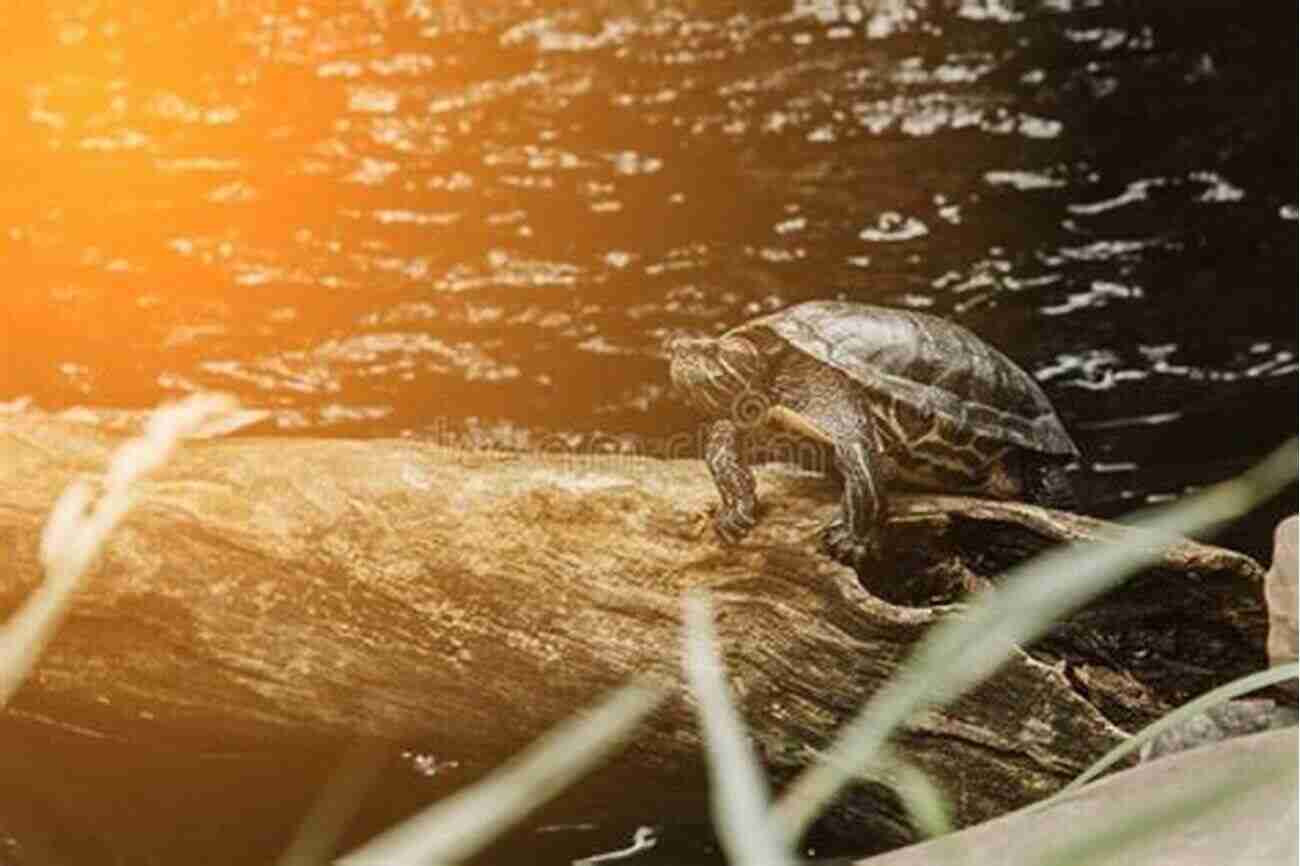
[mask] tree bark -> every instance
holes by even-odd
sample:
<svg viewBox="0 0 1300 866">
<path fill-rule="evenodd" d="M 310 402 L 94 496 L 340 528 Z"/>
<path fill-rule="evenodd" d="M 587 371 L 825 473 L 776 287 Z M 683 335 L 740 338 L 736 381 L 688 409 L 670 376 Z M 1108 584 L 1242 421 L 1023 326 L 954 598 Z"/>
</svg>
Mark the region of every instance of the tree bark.
<svg viewBox="0 0 1300 866">
<path fill-rule="evenodd" d="M 1051 544 L 1132 533 L 1113 524 L 1024 505 L 951 497 L 899 497 L 890 516 L 896 568 L 863 580 L 819 553 L 816 531 L 838 508 L 838 489 L 828 480 L 776 466 L 759 467 L 760 526 L 736 549 L 719 546 L 709 523 L 718 495 L 700 461 L 453 451 L 418 442 L 243 438 L 190 443 L 140 491 L 138 505 L 112 538 L 40 665 L 5 712 L 13 718 L 129 743 L 184 743 L 200 749 L 367 735 L 404 743 L 436 741 L 441 754 L 471 753 L 495 762 L 634 674 L 679 683 L 679 599 L 692 586 L 711 591 L 731 687 L 775 783 L 791 778 L 895 671 L 927 627 L 959 611 L 961 593 L 988 583 L 1005 566 Z M 913 719 L 897 739 L 901 753 L 930 773 L 953 800 L 960 825 L 982 821 L 1051 793 L 1142 722 L 1220 682 L 1265 665 L 1259 565 L 1230 551 L 1187 542 L 1164 551 L 1160 564 L 1077 615 L 961 701 Z M 102 472 L 118 437 L 31 414 L 0 417 L 0 616 L 17 607 L 40 578 L 37 549 L 41 525 L 60 491 L 78 474 Z M 690 698 L 677 688 L 617 764 L 645 785 L 671 785 L 698 775 L 702 755 Z M 883 850 L 912 838 L 898 805 L 883 787 L 866 782 L 847 794 L 826 823 Z"/>
</svg>

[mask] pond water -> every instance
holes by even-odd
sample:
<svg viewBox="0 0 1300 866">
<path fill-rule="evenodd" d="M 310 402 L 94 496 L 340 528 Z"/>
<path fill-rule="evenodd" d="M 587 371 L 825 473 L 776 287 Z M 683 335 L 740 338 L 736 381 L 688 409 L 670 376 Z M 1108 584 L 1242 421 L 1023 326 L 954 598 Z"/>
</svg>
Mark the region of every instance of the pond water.
<svg viewBox="0 0 1300 866">
<path fill-rule="evenodd" d="M 0 242 L 10 269 L 0 327 L 0 402 L 133 410 L 200 388 L 221 388 L 272 414 L 249 433 L 428 438 L 468 446 L 527 448 L 558 441 L 578 451 L 617 437 L 636 450 L 696 423 L 668 392 L 661 341 L 676 329 L 715 334 L 746 318 L 802 300 L 837 297 L 924 310 L 964 323 L 1012 356 L 1039 379 L 1086 455 L 1078 473 L 1092 512 L 1107 515 L 1184 493 L 1235 473 L 1297 430 L 1297 289 L 1296 10 L 1287 4 L 1124 2 L 1117 0 L 702 0 L 299 2 L 203 0 L 178 17 L 175 3 L 55 0 L 10 13 L 4 113 L 10 183 L 0 196 Z M 1274 519 L 1296 509 L 1295 490 L 1229 530 L 1226 542 L 1264 557 Z M 556 863 L 630 843 L 636 827 L 599 829 L 625 842 L 593 848 L 579 819 L 556 831 Z"/>
</svg>

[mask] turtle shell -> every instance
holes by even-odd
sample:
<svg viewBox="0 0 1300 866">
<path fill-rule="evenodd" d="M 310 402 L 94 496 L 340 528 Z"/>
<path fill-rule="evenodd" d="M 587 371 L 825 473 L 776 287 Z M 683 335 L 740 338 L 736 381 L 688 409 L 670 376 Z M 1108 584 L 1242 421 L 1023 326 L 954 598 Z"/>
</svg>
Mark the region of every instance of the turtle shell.
<svg viewBox="0 0 1300 866">
<path fill-rule="evenodd" d="M 806 302 L 740 325 L 729 333 L 742 337 L 759 330 L 769 331 L 802 352 L 838 370 L 872 390 L 883 392 L 925 413 L 935 413 L 964 429 L 1047 454 L 1078 455 L 1078 450 L 1039 385 L 1009 358 L 963 327 L 928 314 L 844 301 Z"/>
</svg>

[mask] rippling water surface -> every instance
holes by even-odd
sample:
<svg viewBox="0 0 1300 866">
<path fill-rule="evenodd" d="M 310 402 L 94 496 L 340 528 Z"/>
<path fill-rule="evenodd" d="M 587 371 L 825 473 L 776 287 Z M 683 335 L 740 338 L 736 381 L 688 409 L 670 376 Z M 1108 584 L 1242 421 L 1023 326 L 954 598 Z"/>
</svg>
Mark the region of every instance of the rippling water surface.
<svg viewBox="0 0 1300 866">
<path fill-rule="evenodd" d="M 1123 2 L 1119 0 L 752 0 L 295 3 L 204 0 L 177 18 L 175 3 L 93 2 L 30 4 L 12 15 L 3 113 L 10 184 L 0 196 L 0 241 L 8 267 L 0 347 L 0 400 L 43 407 L 141 408 L 196 388 L 223 388 L 273 413 L 255 432 L 433 437 L 468 445 L 523 448 L 560 434 L 576 449 L 603 433 L 659 442 L 694 421 L 668 394 L 660 341 L 677 328 L 709 333 L 799 300 L 839 297 L 926 310 L 967 324 L 1035 373 L 1086 453 L 1081 477 L 1100 514 L 1180 493 L 1229 475 L 1297 429 L 1296 12 L 1286 4 Z M 1228 538 L 1264 554 L 1270 521 L 1256 521 Z M 1294 491 L 1270 513 L 1294 511 Z"/>
</svg>

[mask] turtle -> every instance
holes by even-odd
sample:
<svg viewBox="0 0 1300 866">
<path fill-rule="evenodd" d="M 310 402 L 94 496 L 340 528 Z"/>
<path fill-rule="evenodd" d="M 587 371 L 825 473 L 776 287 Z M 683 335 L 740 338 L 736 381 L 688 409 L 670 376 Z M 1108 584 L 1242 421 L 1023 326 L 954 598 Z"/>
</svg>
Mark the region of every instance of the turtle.
<svg viewBox="0 0 1300 866">
<path fill-rule="evenodd" d="M 1071 511 L 1078 505 L 1066 467 L 1081 454 L 1039 384 L 1008 357 L 964 327 L 927 313 L 846 301 L 809 301 L 745 322 L 716 338 L 673 336 L 667 345 L 673 389 L 710 419 L 702 451 L 722 501 L 713 524 L 722 542 L 735 545 L 757 524 L 755 479 L 744 457 L 743 439 L 753 427 L 772 427 L 823 443 L 844 482 L 841 512 L 821 530 L 822 547 L 835 559 L 858 568 L 883 559 L 883 525 L 890 491 L 899 488 L 1020 500 Z"/>
</svg>

